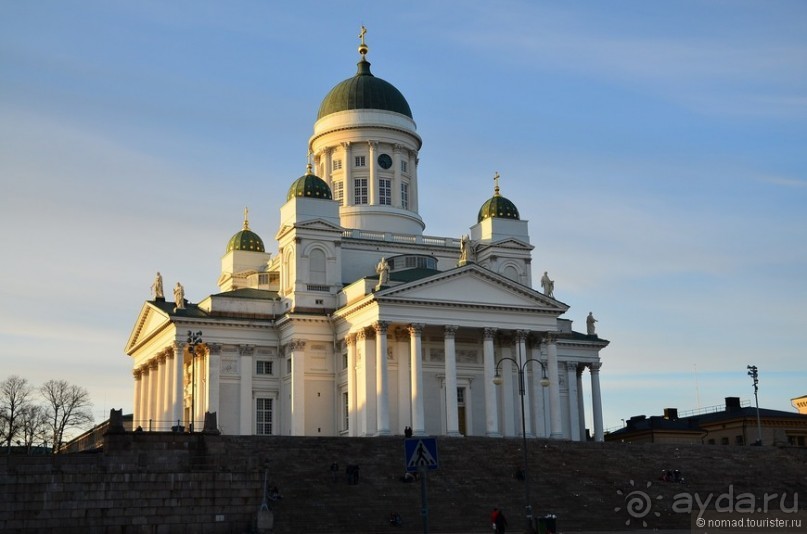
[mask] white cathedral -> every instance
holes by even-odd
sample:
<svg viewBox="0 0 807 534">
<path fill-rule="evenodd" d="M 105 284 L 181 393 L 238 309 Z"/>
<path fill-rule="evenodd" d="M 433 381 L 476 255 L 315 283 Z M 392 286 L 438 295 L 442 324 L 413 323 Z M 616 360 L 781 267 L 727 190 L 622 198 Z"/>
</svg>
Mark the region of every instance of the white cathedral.
<svg viewBox="0 0 807 534">
<path fill-rule="evenodd" d="M 469 234 L 460 238 L 426 236 L 418 208 L 418 153 L 422 143 L 407 100 L 393 85 L 371 74 L 362 30 L 357 74 L 334 86 L 321 103 L 309 145 L 311 160 L 306 173 L 290 185 L 276 234 L 277 254 L 267 253 L 263 240 L 250 229 L 246 212 L 242 229 L 230 239 L 221 263 L 218 291 L 197 303 L 187 302 L 178 283 L 173 300 L 164 298 L 160 274 L 153 287 L 154 298 L 144 303 L 124 351 L 132 358 L 134 385 L 134 425 L 147 430 L 200 429 L 207 413 L 215 413 L 218 431 L 232 435 L 352 436 L 363 437 L 403 434 L 407 427 L 416 435 L 513 437 L 522 436 L 576 440 L 587 439 L 585 407 L 590 406 L 593 423 L 592 440 L 603 441 L 599 351 L 609 344 L 595 334 L 591 314 L 586 335 L 572 330 L 572 321 L 561 317 L 570 307 L 554 298 L 552 284 L 545 275 L 541 292 L 533 288 L 530 240 L 527 221 L 521 219 L 515 204 L 500 194 L 497 178 L 493 196 L 483 201 Z M 590 398 L 584 397 L 583 376 L 588 369 Z"/>
</svg>

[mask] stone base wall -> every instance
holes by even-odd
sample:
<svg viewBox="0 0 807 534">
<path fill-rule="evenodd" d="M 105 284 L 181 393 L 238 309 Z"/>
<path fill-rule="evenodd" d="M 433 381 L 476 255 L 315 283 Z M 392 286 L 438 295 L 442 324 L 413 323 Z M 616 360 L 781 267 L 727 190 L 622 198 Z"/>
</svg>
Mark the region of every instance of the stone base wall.
<svg viewBox="0 0 807 534">
<path fill-rule="evenodd" d="M 373 533 L 390 531 L 389 515 L 399 513 L 403 523 L 395 532 L 424 532 L 420 482 L 404 483 L 404 439 L 398 436 L 379 438 L 324 438 L 276 436 L 229 436 L 173 433 L 125 432 L 105 436 L 104 451 L 40 457 L 5 456 L 0 459 L 0 533 L 233 533 L 272 532 L 277 534 L 320 533 Z M 681 493 L 700 496 L 749 493 L 759 498 L 777 492 L 791 506 L 796 494 L 807 489 L 807 448 L 797 448 L 573 442 L 528 439 L 528 471 L 523 473 L 523 440 L 467 437 L 438 439 L 439 468 L 425 476 L 428 499 L 428 527 L 432 532 L 481 533 L 490 531 L 489 512 L 495 506 L 506 511 L 512 531 L 519 532 L 526 523 L 524 483 L 528 483 L 534 516 L 556 513 L 560 532 L 624 530 L 627 520 L 655 529 L 689 529 L 690 516 L 672 506 Z M 639 489 L 650 495 L 653 509 L 641 518 L 627 516 L 626 496 Z M 658 481 L 663 469 L 679 469 L 687 484 Z M 347 482 L 346 466 L 358 466 L 358 483 Z M 283 499 L 270 500 L 264 486 L 277 486 Z M 807 509 L 807 495 L 799 496 L 798 508 Z"/>
</svg>

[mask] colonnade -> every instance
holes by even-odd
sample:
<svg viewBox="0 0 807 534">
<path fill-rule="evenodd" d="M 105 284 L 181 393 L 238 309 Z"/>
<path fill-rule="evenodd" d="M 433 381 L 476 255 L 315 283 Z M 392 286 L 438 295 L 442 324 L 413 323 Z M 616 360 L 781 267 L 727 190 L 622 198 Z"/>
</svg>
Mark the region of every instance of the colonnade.
<svg viewBox="0 0 807 534">
<path fill-rule="evenodd" d="M 144 430 L 168 430 L 176 425 L 189 427 L 192 422 L 198 423 L 202 422 L 206 411 L 214 412 L 218 410 L 219 400 L 220 346 L 215 344 L 208 344 L 201 346 L 195 355 L 189 355 L 189 364 L 185 364 L 185 343 L 177 342 L 172 346 L 157 352 L 152 358 L 133 370 L 133 377 L 135 381 L 134 394 L 134 426 L 142 426 Z M 251 433 L 251 420 L 247 414 L 248 433 Z M 251 400 L 251 383 L 247 385 Z M 191 414 L 191 405 L 196 413 Z M 186 397 L 192 400 L 186 403 Z M 247 373 L 250 379 L 252 373 Z"/>
<path fill-rule="evenodd" d="M 577 440 L 585 439 L 585 419 L 582 378 L 585 367 L 591 370 L 591 398 L 595 440 L 603 441 L 602 411 L 599 378 L 600 361 L 586 362 L 558 361 L 558 337 L 556 333 L 501 330 L 484 327 L 482 334 L 485 422 L 485 435 L 492 437 L 521 435 L 515 418 L 506 415 L 518 413 L 514 392 L 517 387 L 517 368 L 508 358 L 520 363 L 525 375 L 524 406 L 525 430 L 528 437 L 536 436 Z M 348 413 L 348 427 L 350 436 L 382 436 L 390 434 L 388 344 L 389 322 L 379 320 L 369 328 L 360 329 L 345 336 L 347 348 L 347 389 L 350 406 Z M 424 376 L 422 355 L 424 323 L 413 323 L 395 330 L 393 352 L 398 353 L 398 421 L 411 422 L 413 436 L 425 435 Z M 447 436 L 460 436 L 457 394 L 456 325 L 440 325 L 443 332 L 444 358 L 444 431 Z M 545 371 L 548 381 L 549 422 L 545 421 L 545 396 L 539 383 Z M 500 332 L 512 339 L 512 346 L 506 343 L 500 346 L 500 360 L 496 362 L 495 339 Z M 504 382 L 501 394 L 493 382 L 497 369 Z M 566 405 L 567 424 L 564 432 L 562 403 Z M 568 386 L 562 400 L 561 381 Z M 527 347 L 528 337 L 533 342 L 528 353 Z M 561 380 L 561 363 L 566 376 Z M 499 414 L 506 414 L 501 422 Z"/>
</svg>

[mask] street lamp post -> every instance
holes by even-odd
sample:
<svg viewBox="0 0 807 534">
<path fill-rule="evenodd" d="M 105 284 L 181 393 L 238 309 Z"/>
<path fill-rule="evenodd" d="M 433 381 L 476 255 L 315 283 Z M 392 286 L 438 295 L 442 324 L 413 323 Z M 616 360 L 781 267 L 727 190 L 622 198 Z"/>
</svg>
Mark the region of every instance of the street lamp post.
<svg viewBox="0 0 807 534">
<path fill-rule="evenodd" d="M 542 366 L 542 378 L 540 381 L 541 387 L 548 387 L 550 382 L 546 375 L 546 368 L 542 361 L 532 358 L 528 359 L 522 363 L 521 350 L 520 344 L 517 344 L 518 350 L 518 361 L 508 357 L 501 357 L 496 367 L 493 382 L 496 386 L 500 386 L 503 381 L 499 371 L 500 365 L 504 360 L 508 360 L 514 363 L 518 369 L 519 391 L 521 406 L 521 418 L 524 464 L 525 505 L 527 524 L 527 532 L 532 532 L 533 524 L 533 517 L 530 499 L 528 469 L 527 439 L 526 434 L 525 405 L 525 368 L 529 362 L 536 362 Z"/>
<path fill-rule="evenodd" d="M 758 370 L 757 366 L 753 365 L 748 365 L 747 367 L 748 371 L 747 374 L 752 377 L 753 382 L 755 399 L 756 409 L 757 422 L 758 434 L 758 439 L 757 443 L 760 447 L 762 444 L 762 433 L 758 397 Z"/>
<path fill-rule="evenodd" d="M 195 362 L 197 345 L 198 346 L 203 344 L 201 331 L 193 332 L 190 330 L 187 331 L 187 340 L 189 347 L 189 351 L 191 356 L 192 374 L 191 406 L 191 410 L 189 426 L 189 432 L 194 433 L 195 404 L 196 388 L 195 370 L 196 368 Z"/>
</svg>

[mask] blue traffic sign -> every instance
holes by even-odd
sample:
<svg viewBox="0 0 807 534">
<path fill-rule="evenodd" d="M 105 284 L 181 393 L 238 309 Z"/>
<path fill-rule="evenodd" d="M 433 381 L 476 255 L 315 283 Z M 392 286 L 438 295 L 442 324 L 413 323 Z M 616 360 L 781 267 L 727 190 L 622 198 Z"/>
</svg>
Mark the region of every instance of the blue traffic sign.
<svg viewBox="0 0 807 534">
<path fill-rule="evenodd" d="M 405 454 L 406 470 L 414 472 L 423 468 L 431 470 L 435 470 L 439 467 L 436 437 L 417 437 L 415 438 L 409 438 L 405 439 Z"/>
</svg>

